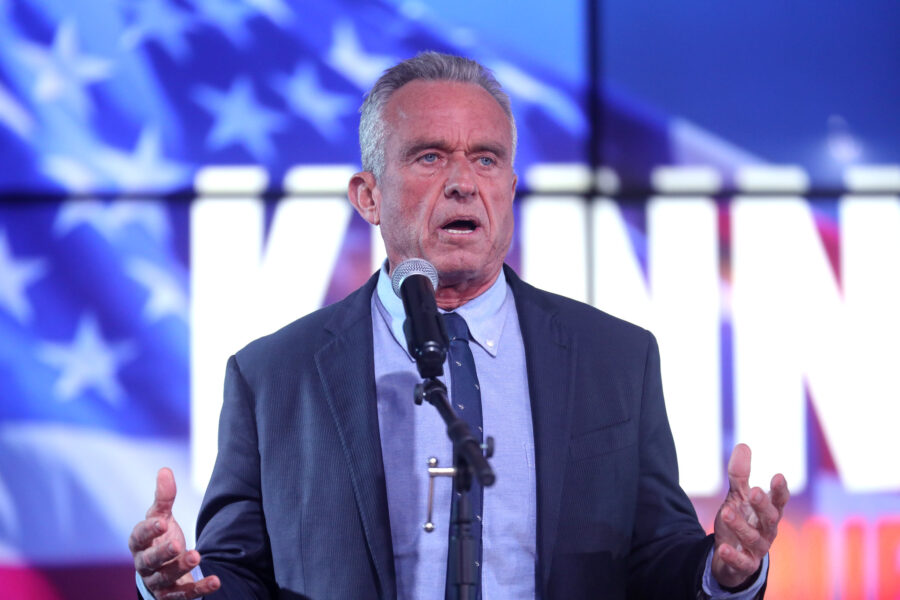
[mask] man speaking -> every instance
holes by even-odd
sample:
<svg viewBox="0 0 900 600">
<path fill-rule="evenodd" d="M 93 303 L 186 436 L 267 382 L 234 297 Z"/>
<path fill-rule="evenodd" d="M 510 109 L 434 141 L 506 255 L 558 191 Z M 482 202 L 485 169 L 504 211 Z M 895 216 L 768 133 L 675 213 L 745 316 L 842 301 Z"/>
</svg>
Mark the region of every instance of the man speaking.
<svg viewBox="0 0 900 600">
<path fill-rule="evenodd" d="M 767 554 L 789 495 L 784 477 L 775 475 L 769 492 L 749 486 L 750 450 L 737 445 L 728 466 L 730 489 L 718 513 L 713 535 L 704 535 L 689 500 L 679 486 L 675 450 L 665 411 L 656 341 L 650 333 L 583 304 L 530 287 L 503 264 L 513 234 L 516 130 L 508 98 L 490 73 L 471 59 L 425 52 L 386 71 L 370 91 L 361 109 L 360 140 L 363 170 L 350 178 L 349 199 L 361 216 L 381 230 L 388 259 L 382 270 L 351 295 L 247 346 L 228 361 L 217 460 L 198 518 L 196 550 L 189 550 L 171 511 L 176 485 L 169 469 L 159 471 L 155 502 L 129 538 L 142 594 L 149 598 L 419 599 L 455 597 L 448 587 L 448 527 L 455 494 L 447 481 L 436 482 L 434 532 L 424 532 L 428 456 L 450 465 L 453 451 L 438 412 L 412 403 L 412 389 L 420 379 L 403 334 L 404 308 L 390 285 L 394 269 L 407 259 L 422 258 L 435 265 L 438 275 L 435 297 L 449 335 L 449 357 L 444 369 L 453 408 L 479 438 L 495 437 L 495 485 L 472 493 L 474 597 L 490 600 L 510 598 L 761 598 L 768 568 Z"/>
</svg>

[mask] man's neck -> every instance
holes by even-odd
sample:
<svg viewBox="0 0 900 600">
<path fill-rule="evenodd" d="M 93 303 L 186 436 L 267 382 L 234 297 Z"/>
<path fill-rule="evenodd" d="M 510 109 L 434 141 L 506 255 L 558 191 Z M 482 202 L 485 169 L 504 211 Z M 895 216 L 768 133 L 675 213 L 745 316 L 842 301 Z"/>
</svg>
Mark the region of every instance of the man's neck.
<svg viewBox="0 0 900 600">
<path fill-rule="evenodd" d="M 436 302 L 438 307 L 446 311 L 452 311 L 456 309 L 484 293 L 495 283 L 503 268 L 487 280 L 466 280 L 445 285 L 440 282 L 435 293 Z"/>
</svg>

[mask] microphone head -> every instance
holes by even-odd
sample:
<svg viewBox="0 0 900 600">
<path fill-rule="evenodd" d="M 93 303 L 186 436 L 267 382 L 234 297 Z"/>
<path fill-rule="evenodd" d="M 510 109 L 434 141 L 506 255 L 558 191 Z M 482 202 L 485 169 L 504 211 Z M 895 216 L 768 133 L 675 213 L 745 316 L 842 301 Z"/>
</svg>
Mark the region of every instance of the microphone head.
<svg viewBox="0 0 900 600">
<path fill-rule="evenodd" d="M 401 297 L 400 289 L 403 282 L 406 278 L 412 275 L 423 275 L 429 278 L 435 291 L 438 285 L 438 273 L 435 267 L 431 263 L 424 259 L 418 258 L 412 258 L 404 261 L 395 267 L 394 271 L 391 277 L 392 289 L 397 296 Z"/>
</svg>

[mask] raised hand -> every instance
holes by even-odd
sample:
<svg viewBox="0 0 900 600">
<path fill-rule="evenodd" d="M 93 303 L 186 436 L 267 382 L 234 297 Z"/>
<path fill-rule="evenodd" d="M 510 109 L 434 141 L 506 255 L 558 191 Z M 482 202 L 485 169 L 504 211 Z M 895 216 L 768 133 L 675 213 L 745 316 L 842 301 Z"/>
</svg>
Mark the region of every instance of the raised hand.
<svg viewBox="0 0 900 600">
<path fill-rule="evenodd" d="M 138 523 L 133 530 L 129 539 L 129 547 L 134 558 L 135 568 L 143 580 L 144 584 L 157 600 L 190 600 L 215 591 L 221 586 L 217 576 L 209 576 L 195 582 L 190 572 L 200 561 L 200 554 L 195 550 L 187 550 L 184 536 L 181 528 L 173 517 L 172 508 L 177 493 L 173 472 L 167 468 L 161 468 L 157 475 L 154 503 L 147 512 L 145 520 Z"/>
<path fill-rule="evenodd" d="M 780 474 L 775 475 L 771 481 L 768 494 L 758 487 L 751 489 L 749 483 L 751 456 L 750 448 L 744 444 L 738 444 L 734 449 L 728 464 L 729 491 L 717 515 L 715 522 L 715 549 L 712 562 L 712 573 L 720 585 L 727 588 L 738 587 L 757 571 L 776 536 L 778 524 L 783 515 L 784 508 L 790 496 L 785 478 Z"/>
</svg>

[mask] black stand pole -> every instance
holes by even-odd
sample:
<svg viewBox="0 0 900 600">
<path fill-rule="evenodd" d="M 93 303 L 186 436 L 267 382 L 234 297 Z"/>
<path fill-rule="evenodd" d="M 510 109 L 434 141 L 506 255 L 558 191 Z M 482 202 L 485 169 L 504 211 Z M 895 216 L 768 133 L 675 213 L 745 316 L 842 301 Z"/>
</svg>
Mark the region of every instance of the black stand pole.
<svg viewBox="0 0 900 600">
<path fill-rule="evenodd" d="M 415 386 L 415 401 L 419 406 L 425 400 L 436 408 L 447 426 L 447 434 L 453 444 L 454 465 L 455 471 L 453 482 L 454 491 L 460 495 L 450 521 L 450 545 L 448 549 L 448 574 L 447 599 L 475 600 L 477 591 L 477 571 L 474 564 L 477 553 L 476 541 L 471 535 L 472 512 L 469 494 L 474 474 L 483 487 L 491 486 L 495 480 L 495 476 L 477 440 L 472 434 L 467 423 L 457 416 L 450 405 L 446 386 L 435 378 L 429 378 Z"/>
</svg>

